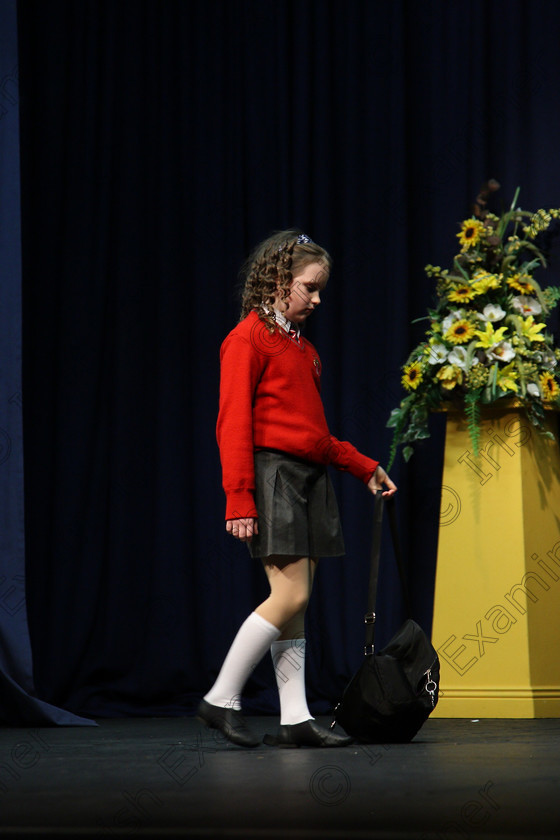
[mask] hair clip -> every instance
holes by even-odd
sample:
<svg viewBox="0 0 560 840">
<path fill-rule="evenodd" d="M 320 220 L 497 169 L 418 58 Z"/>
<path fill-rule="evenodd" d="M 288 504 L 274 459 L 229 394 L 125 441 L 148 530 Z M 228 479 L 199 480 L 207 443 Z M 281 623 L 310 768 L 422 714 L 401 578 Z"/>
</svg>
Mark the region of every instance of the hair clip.
<svg viewBox="0 0 560 840">
<path fill-rule="evenodd" d="M 303 233 L 298 235 L 297 239 L 295 244 L 301 245 L 302 244 L 312 243 L 313 242 L 311 238 L 305 234 L 304 235 Z M 285 245 L 281 245 L 278 249 L 278 253 L 282 251 Z"/>
</svg>

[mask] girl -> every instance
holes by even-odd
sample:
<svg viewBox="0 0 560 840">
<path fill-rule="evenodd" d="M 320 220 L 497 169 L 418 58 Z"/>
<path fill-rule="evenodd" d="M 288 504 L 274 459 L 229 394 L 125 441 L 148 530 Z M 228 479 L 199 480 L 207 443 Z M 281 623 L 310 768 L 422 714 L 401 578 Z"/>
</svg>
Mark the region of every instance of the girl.
<svg viewBox="0 0 560 840">
<path fill-rule="evenodd" d="M 304 674 L 304 618 L 319 557 L 344 555 L 344 546 L 336 500 L 327 470 L 328 463 L 359 478 L 373 494 L 383 488 L 385 497 L 393 495 L 397 488 L 377 462 L 358 452 L 350 443 L 337 440 L 329 433 L 320 396 L 321 364 L 316 350 L 299 332 L 309 316 L 318 306 L 332 266 L 329 254 L 300 231 L 295 229 L 274 233 L 254 250 L 241 272 L 245 279 L 240 322 L 224 340 L 221 350 L 220 402 L 217 429 L 226 499 L 226 531 L 246 543 L 252 556 L 261 559 L 270 587 L 270 594 L 243 623 L 234 640 L 215 683 L 199 705 L 197 716 L 208 726 L 220 730 L 231 742 L 251 748 L 259 743 L 242 716 L 240 697 L 244 684 L 267 650 L 271 651 L 280 698 L 281 718 L 277 736 L 266 735 L 263 742 L 282 747 L 333 747 L 349 745 L 353 740 L 320 727 L 308 711 Z"/>
</svg>

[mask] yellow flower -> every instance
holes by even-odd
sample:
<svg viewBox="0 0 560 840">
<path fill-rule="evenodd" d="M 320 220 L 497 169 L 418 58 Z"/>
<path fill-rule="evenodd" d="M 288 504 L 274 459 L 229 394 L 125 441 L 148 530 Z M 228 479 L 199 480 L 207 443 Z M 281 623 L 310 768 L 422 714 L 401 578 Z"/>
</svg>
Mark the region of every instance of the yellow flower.
<svg viewBox="0 0 560 840">
<path fill-rule="evenodd" d="M 540 331 L 546 327 L 545 323 L 535 324 L 533 315 L 530 316 L 522 320 L 521 327 L 522 335 L 531 342 L 536 341 L 545 341 L 544 336 L 540 335 Z"/>
<path fill-rule="evenodd" d="M 418 387 L 422 380 L 422 369 L 419 362 L 416 361 L 404 367 L 404 374 L 401 380 L 404 387 L 408 390 L 414 390 Z"/>
<path fill-rule="evenodd" d="M 520 239 L 518 235 L 513 235 L 508 237 L 504 247 L 505 252 L 510 255 L 516 253 L 522 249 L 524 244 Z"/>
<path fill-rule="evenodd" d="M 484 294 L 491 289 L 499 288 L 501 284 L 501 275 L 499 276 L 482 270 L 478 270 L 473 276 L 473 282 L 472 287 L 480 294 Z"/>
<path fill-rule="evenodd" d="M 518 388 L 516 381 L 518 377 L 518 373 L 515 367 L 515 362 L 514 361 L 497 371 L 497 378 L 496 382 L 498 387 L 499 387 L 504 391 L 510 390 L 516 393 L 518 392 Z"/>
<path fill-rule="evenodd" d="M 524 231 L 529 238 L 533 239 L 542 231 L 546 230 L 549 226 L 552 220 L 552 216 L 543 209 L 539 209 L 532 215 L 528 225 L 523 227 Z"/>
<path fill-rule="evenodd" d="M 487 321 L 485 325 L 485 331 L 476 330 L 474 334 L 480 339 L 476 344 L 476 347 L 489 348 L 501 341 L 505 332 L 507 331 L 507 327 L 501 327 L 495 330 L 492 322 Z"/>
<path fill-rule="evenodd" d="M 454 365 L 446 365 L 441 367 L 437 374 L 437 378 L 441 381 L 440 383 L 443 388 L 447 390 L 452 390 L 457 384 L 461 384 L 463 380 L 463 371 L 458 367 Z"/>
<path fill-rule="evenodd" d="M 453 344 L 462 344 L 467 342 L 472 338 L 475 333 L 475 327 L 467 320 L 463 318 L 454 321 L 443 337 L 447 341 Z"/>
<path fill-rule="evenodd" d="M 473 219 L 466 220 L 461 223 L 461 230 L 457 235 L 457 236 L 462 247 L 461 249 L 463 252 L 476 245 L 482 236 L 484 229 L 483 223 L 473 218 Z"/>
<path fill-rule="evenodd" d="M 535 288 L 531 281 L 530 275 L 517 273 L 508 278 L 507 283 L 510 287 L 515 289 L 526 295 L 531 295 L 535 293 Z"/>
<path fill-rule="evenodd" d="M 552 373 L 546 372 L 540 375 L 539 380 L 544 401 L 550 402 L 556 400 L 560 393 L 560 388 Z"/>
<path fill-rule="evenodd" d="M 460 303 L 464 301 L 468 302 L 474 298 L 478 294 L 477 290 L 465 283 L 454 288 L 448 295 L 448 299 L 451 301 Z"/>
</svg>

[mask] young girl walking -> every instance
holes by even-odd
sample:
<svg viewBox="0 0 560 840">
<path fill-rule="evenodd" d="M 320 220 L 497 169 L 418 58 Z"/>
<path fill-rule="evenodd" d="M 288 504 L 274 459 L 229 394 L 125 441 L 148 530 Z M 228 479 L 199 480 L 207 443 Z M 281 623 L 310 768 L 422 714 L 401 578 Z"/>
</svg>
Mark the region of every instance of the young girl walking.
<svg viewBox="0 0 560 840">
<path fill-rule="evenodd" d="M 256 247 L 243 268 L 244 285 L 240 323 L 228 334 L 221 348 L 220 401 L 217 428 L 226 503 L 226 531 L 235 538 L 246 543 L 252 556 L 261 560 L 270 586 L 270 595 L 244 620 L 233 642 L 214 685 L 199 704 L 197 715 L 207 726 L 218 729 L 234 744 L 255 747 L 261 740 L 251 731 L 241 713 L 241 694 L 246 681 L 267 650 L 271 652 L 280 699 L 281 719 L 277 735 L 266 735 L 263 743 L 284 747 L 335 747 L 348 745 L 353 740 L 318 726 L 309 711 L 306 699 L 304 618 L 319 557 L 340 556 L 345 552 L 337 504 L 326 465 L 347 471 L 362 481 L 373 494 L 381 489 L 386 497 L 398 490 L 378 462 L 364 455 L 348 442 L 340 441 L 329 433 L 320 394 L 321 364 L 316 349 L 299 331 L 319 304 L 332 267 L 329 254 L 298 229 L 276 232 Z"/>
</svg>

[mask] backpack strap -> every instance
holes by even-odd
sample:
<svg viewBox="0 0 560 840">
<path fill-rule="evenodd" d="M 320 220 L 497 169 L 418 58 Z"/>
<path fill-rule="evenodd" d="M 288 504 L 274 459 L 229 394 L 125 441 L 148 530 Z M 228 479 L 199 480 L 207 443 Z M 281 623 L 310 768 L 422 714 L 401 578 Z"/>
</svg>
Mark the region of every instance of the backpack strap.
<svg viewBox="0 0 560 840">
<path fill-rule="evenodd" d="M 378 583 L 381 543 L 384 505 L 387 504 L 392 541 L 406 610 L 408 617 L 412 615 L 411 603 L 406 575 L 399 541 L 394 501 L 392 496 L 385 501 L 382 490 L 378 490 L 375 495 L 373 518 L 373 529 L 371 551 L 370 573 L 368 586 L 367 609 L 364 620 L 366 626 L 364 652 L 364 656 L 373 655 L 375 648 L 374 644 L 376 615 L 375 610 Z"/>
</svg>

